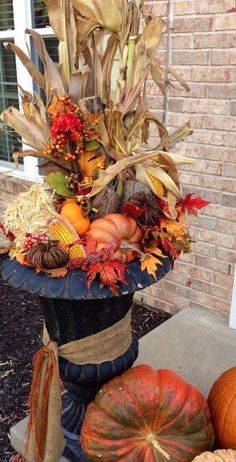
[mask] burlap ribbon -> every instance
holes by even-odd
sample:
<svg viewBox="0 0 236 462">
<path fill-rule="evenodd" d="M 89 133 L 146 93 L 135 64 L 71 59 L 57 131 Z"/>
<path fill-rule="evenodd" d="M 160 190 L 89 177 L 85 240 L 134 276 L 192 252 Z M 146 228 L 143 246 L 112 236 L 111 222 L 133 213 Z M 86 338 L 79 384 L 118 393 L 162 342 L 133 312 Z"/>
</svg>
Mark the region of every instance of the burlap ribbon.
<svg viewBox="0 0 236 462">
<path fill-rule="evenodd" d="M 73 341 L 58 347 L 57 343 L 50 341 L 47 331 L 44 330 L 43 340 L 45 346 L 40 350 L 36 354 L 33 362 L 34 370 L 30 396 L 30 414 L 28 427 L 26 437 L 26 443 L 25 456 L 28 461 L 33 462 L 57 462 L 62 454 L 65 447 L 65 442 L 61 425 L 61 384 L 58 365 L 58 356 L 59 356 L 76 365 L 95 364 L 114 360 L 125 353 L 128 349 L 132 341 L 131 326 L 131 309 L 123 319 L 112 326 L 98 333 L 80 340 Z"/>
</svg>

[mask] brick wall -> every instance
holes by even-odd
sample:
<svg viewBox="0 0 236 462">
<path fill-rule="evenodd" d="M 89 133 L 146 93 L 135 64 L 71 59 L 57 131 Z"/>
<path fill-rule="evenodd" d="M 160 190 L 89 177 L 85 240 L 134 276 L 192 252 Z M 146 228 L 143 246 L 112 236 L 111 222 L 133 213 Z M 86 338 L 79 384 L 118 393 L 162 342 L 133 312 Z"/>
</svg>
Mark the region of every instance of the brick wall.
<svg viewBox="0 0 236 462">
<path fill-rule="evenodd" d="M 193 244 L 193 253 L 179 260 L 175 265 L 175 269 L 164 280 L 141 293 L 137 294 L 137 298 L 151 305 L 173 313 L 188 307 L 197 307 L 212 309 L 221 312 L 229 312 L 231 303 L 234 264 L 236 255 L 236 154 L 235 150 L 236 138 L 236 0 L 201 0 L 177 1 L 173 0 L 173 23 L 169 51 L 170 62 L 178 72 L 184 76 L 190 87 L 190 93 L 178 90 L 171 91 L 167 107 L 167 125 L 172 129 L 189 120 L 194 130 L 193 135 L 177 147 L 179 151 L 197 160 L 196 165 L 182 167 L 181 179 L 184 193 L 195 192 L 212 203 L 200 214 L 199 218 L 190 220 L 192 238 L 197 241 Z M 163 98 L 158 94 L 154 94 L 151 86 L 149 100 L 151 108 L 161 115 L 164 107 Z M 166 19 L 168 2 L 156 0 L 150 3 L 155 11 Z M 164 40 L 161 55 L 165 55 L 166 40 Z"/>
</svg>

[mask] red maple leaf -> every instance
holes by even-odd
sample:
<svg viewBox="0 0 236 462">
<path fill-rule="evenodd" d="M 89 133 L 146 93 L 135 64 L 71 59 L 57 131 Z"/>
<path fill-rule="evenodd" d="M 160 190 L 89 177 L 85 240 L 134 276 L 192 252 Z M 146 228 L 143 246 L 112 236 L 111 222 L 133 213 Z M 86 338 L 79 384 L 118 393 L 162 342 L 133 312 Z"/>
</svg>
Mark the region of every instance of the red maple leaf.
<svg viewBox="0 0 236 462">
<path fill-rule="evenodd" d="M 97 263 L 90 267 L 87 274 L 87 282 L 89 289 L 92 283 L 98 274 L 100 281 L 100 287 L 108 286 L 110 290 L 115 296 L 119 295 L 119 287 L 118 283 L 123 283 L 127 285 L 127 281 L 125 279 L 125 273 L 126 265 L 122 264 L 119 260 L 107 260 L 109 261 L 101 262 Z"/>
<path fill-rule="evenodd" d="M 177 257 L 178 259 L 179 255 L 177 251 L 172 242 L 168 239 L 161 239 L 161 244 L 163 248 L 164 251 L 169 255 L 176 259 Z"/>
<path fill-rule="evenodd" d="M 198 210 L 208 205 L 210 203 L 209 202 L 204 200 L 200 197 L 199 196 L 195 197 L 191 197 L 193 196 L 193 193 L 189 194 L 187 194 L 179 203 L 179 205 L 184 213 L 192 214 L 193 215 L 197 215 Z"/>
<path fill-rule="evenodd" d="M 122 207 L 120 212 L 134 219 L 136 219 L 141 216 L 146 212 L 148 208 L 147 206 L 141 207 L 138 206 L 130 203 L 128 203 Z"/>
</svg>

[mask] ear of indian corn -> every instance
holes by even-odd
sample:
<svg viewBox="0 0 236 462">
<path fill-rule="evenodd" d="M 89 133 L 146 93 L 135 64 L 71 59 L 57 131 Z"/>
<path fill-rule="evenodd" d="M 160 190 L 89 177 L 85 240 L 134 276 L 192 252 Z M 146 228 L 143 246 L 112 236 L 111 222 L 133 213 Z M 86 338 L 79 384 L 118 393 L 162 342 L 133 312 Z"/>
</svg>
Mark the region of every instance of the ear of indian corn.
<svg viewBox="0 0 236 462">
<path fill-rule="evenodd" d="M 61 219 L 52 219 L 49 223 L 48 228 L 51 239 L 59 241 L 60 244 L 68 249 L 69 257 L 70 261 L 76 258 L 85 258 L 85 252 L 83 246 L 75 242 L 79 240 L 79 238 L 77 235 L 65 221 Z"/>
</svg>

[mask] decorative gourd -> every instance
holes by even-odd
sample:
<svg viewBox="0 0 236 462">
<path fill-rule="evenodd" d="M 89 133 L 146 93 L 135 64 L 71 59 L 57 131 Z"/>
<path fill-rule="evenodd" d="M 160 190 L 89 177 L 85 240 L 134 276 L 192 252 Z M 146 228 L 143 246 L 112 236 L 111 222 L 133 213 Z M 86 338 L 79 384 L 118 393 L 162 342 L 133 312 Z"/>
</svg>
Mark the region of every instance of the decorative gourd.
<svg viewBox="0 0 236 462">
<path fill-rule="evenodd" d="M 216 439 L 218 446 L 227 449 L 236 449 L 236 367 L 233 367 L 222 374 L 212 386 L 209 396 L 208 401 L 211 413 L 213 426 L 215 431 Z"/>
<path fill-rule="evenodd" d="M 67 200 L 66 200 L 62 207 L 61 212 L 62 217 L 66 218 L 70 223 L 76 231 L 80 237 L 83 237 L 88 231 L 90 227 L 90 221 L 88 217 L 84 216 L 82 207 L 75 202 L 77 201 L 73 199 L 69 199 Z"/>
<path fill-rule="evenodd" d="M 207 401 L 195 387 L 187 383 L 183 379 L 173 372 L 168 370 L 157 371 L 146 365 L 141 365 L 127 371 L 119 377 L 115 378 L 103 386 L 96 396 L 95 401 L 88 406 L 81 432 L 81 442 L 82 448 L 89 462 L 94 462 L 100 460 L 104 462 L 190 462 L 198 454 L 211 449 L 213 440 L 213 433 Z"/>
<path fill-rule="evenodd" d="M 192 462 L 236 462 L 236 451 L 234 450 L 229 449 L 227 450 L 217 450 L 214 452 L 206 452 L 196 457 Z"/>
<path fill-rule="evenodd" d="M 89 230 L 88 237 L 97 242 L 96 251 L 99 252 L 104 248 L 114 244 L 118 246 L 122 240 L 127 242 L 137 249 L 140 249 L 140 245 L 143 235 L 141 229 L 137 226 L 136 221 L 132 218 L 116 213 L 118 214 L 110 214 L 103 218 L 95 220 L 91 225 Z M 132 259 L 134 255 L 134 251 L 123 252 L 120 248 L 113 254 L 112 258 L 116 258 L 120 259 L 124 262 L 128 261 Z"/>
<path fill-rule="evenodd" d="M 34 267 L 39 268 L 44 270 L 48 270 L 65 267 L 69 260 L 69 256 L 67 251 L 59 246 L 57 242 L 53 241 L 50 241 L 46 243 L 35 244 L 27 253 L 27 259 Z"/>
</svg>

